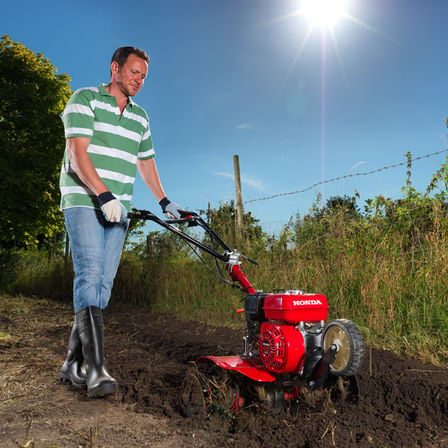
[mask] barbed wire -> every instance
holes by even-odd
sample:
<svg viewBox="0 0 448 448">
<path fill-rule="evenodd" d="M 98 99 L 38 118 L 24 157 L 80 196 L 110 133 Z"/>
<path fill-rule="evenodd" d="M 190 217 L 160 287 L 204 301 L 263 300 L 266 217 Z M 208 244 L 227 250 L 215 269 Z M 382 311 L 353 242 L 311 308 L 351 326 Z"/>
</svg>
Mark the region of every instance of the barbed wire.
<svg viewBox="0 0 448 448">
<path fill-rule="evenodd" d="M 407 165 L 412 162 L 427 158 L 444 153 L 448 152 L 448 149 L 438 151 L 413 158 L 410 158 L 406 161 L 387 166 L 382 167 L 371 171 L 352 174 L 348 174 L 346 175 L 320 181 L 315 183 L 308 187 L 303 189 L 290 192 L 276 194 L 259 198 L 244 201 L 245 205 L 250 203 L 272 199 L 285 196 L 303 193 L 308 191 L 318 186 L 350 178 L 358 177 L 362 176 L 366 176 L 394 168 L 402 166 Z"/>
</svg>

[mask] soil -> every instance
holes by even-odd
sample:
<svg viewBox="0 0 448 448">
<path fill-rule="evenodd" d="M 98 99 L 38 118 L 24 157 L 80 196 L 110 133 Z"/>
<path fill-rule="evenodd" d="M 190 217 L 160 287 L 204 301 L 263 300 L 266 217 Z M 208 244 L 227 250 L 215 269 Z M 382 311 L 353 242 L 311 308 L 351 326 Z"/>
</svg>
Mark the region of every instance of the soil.
<svg viewBox="0 0 448 448">
<path fill-rule="evenodd" d="M 360 396 L 357 403 L 333 403 L 318 408 L 304 405 L 291 412 L 286 409 L 277 416 L 261 407 L 242 409 L 238 414 L 217 412 L 205 418 L 187 418 L 182 415 L 179 405 L 182 383 L 191 361 L 203 355 L 236 354 L 240 353 L 242 331 L 225 328 L 216 328 L 197 322 L 180 320 L 145 309 L 112 304 L 105 314 L 105 341 L 108 369 L 119 381 L 119 391 L 114 395 L 99 399 L 88 399 L 85 390 L 78 390 L 58 381 L 58 373 L 65 356 L 72 316 L 71 303 L 37 298 L 0 298 L 0 447 L 109 447 L 261 447 L 391 447 L 448 447 L 448 370 L 407 359 L 401 359 L 390 352 L 367 349 L 364 364 L 359 376 Z"/>
</svg>

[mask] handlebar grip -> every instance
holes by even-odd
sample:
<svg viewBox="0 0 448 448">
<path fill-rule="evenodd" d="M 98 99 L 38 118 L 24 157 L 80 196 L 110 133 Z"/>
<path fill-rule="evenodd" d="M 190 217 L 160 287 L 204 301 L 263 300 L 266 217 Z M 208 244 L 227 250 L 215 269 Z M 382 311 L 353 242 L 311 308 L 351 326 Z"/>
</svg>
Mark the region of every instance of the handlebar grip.
<svg viewBox="0 0 448 448">
<path fill-rule="evenodd" d="M 189 211 L 181 210 L 180 213 L 182 219 L 189 219 L 194 217 L 198 217 L 199 215 L 197 213 Z"/>
</svg>

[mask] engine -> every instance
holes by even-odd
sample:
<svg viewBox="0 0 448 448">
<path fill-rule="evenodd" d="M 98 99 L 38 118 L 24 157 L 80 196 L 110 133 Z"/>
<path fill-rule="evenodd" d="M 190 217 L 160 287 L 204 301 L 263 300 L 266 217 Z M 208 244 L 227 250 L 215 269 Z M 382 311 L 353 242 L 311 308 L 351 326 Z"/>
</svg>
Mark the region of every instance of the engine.
<svg viewBox="0 0 448 448">
<path fill-rule="evenodd" d="M 258 341 L 258 350 L 261 361 L 271 370 L 280 373 L 290 373 L 297 370 L 305 352 L 304 338 L 300 332 L 295 329 L 293 325 L 280 325 L 273 323 L 264 322 L 261 326 L 260 335 Z"/>
<path fill-rule="evenodd" d="M 307 294 L 300 291 L 286 291 L 279 293 L 257 293 L 246 296 L 245 303 L 245 310 L 247 330 L 246 351 L 257 355 L 263 364 L 270 370 L 276 373 L 291 373 L 295 372 L 310 373 L 310 370 L 320 358 L 320 343 L 321 331 L 328 314 L 328 305 L 325 296 L 318 294 Z"/>
</svg>

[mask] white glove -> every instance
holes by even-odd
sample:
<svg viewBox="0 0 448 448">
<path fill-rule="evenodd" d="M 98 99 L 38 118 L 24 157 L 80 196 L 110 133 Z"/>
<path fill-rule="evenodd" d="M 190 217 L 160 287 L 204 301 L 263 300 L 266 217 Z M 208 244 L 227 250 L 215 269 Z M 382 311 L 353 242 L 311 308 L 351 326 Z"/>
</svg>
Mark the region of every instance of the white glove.
<svg viewBox="0 0 448 448">
<path fill-rule="evenodd" d="M 184 211 L 182 207 L 178 204 L 170 201 L 165 197 L 159 203 L 162 208 L 162 210 L 166 217 L 170 219 L 180 219 L 181 217 L 181 212 Z"/>
<path fill-rule="evenodd" d="M 97 197 L 102 212 L 105 218 L 108 222 L 115 223 L 122 222 L 126 214 L 122 205 L 113 195 L 111 192 L 108 191 L 101 194 Z"/>
</svg>

